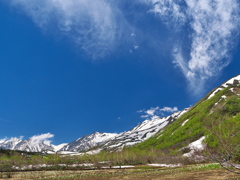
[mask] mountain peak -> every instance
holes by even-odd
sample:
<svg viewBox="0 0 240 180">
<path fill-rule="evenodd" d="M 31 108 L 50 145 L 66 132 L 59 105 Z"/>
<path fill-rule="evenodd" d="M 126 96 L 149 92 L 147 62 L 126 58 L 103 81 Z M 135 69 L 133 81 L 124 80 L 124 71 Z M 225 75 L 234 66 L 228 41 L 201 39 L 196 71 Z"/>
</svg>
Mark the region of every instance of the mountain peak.
<svg viewBox="0 0 240 180">
<path fill-rule="evenodd" d="M 97 146 L 101 145 L 107 141 L 108 141 L 114 138 L 114 137 L 118 135 L 114 133 L 105 133 L 95 132 L 89 135 L 86 135 L 68 144 L 59 150 L 62 151 L 69 151 L 78 152 L 87 151 L 91 149 L 96 147 Z"/>
</svg>

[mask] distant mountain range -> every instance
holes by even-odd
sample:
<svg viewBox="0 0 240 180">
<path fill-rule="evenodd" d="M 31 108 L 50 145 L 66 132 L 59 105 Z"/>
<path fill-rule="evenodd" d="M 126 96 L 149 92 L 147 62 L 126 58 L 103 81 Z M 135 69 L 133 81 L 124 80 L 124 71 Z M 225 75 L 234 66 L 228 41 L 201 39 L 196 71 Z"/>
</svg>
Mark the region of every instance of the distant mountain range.
<svg viewBox="0 0 240 180">
<path fill-rule="evenodd" d="M 54 151 L 57 146 L 54 146 L 49 143 L 51 142 L 46 141 L 36 140 L 34 135 L 33 137 L 26 140 L 23 140 L 19 138 L 11 138 L 11 139 L 0 142 L 0 148 L 13 150 L 17 150 L 31 152 L 40 152 L 44 150 L 50 150 Z"/>
<path fill-rule="evenodd" d="M 97 148 L 113 150 L 121 149 L 125 146 L 130 146 L 141 142 L 147 139 L 156 133 L 164 127 L 175 120 L 187 111 L 187 108 L 182 111 L 176 112 L 171 115 L 167 117 L 159 118 L 155 118 L 152 120 L 146 120 L 134 128 L 129 131 L 124 132 L 119 134 L 109 133 L 104 133 L 96 132 L 92 134 L 84 136 L 72 142 L 58 145 L 58 146 L 53 145 L 48 142 L 39 140 L 40 141 L 34 141 L 32 137 L 26 140 L 22 140 L 18 138 L 13 138 L 0 142 L 0 148 L 8 149 L 13 150 L 18 150 L 30 152 L 39 152 L 48 150 L 49 151 L 57 152 L 61 151 L 80 152 L 85 152 Z"/>
<path fill-rule="evenodd" d="M 0 148 L 8 149 L 13 150 L 18 150 L 30 152 L 52 151 L 53 152 L 65 151 L 76 152 L 85 152 L 96 148 L 114 150 L 121 149 L 126 146 L 131 146 L 138 143 L 142 142 L 155 134 L 167 125 L 175 120 L 187 111 L 187 108 L 182 111 L 176 112 L 169 116 L 161 118 L 154 118 L 151 120 L 146 120 L 132 129 L 128 131 L 119 134 L 109 133 L 104 133 L 96 132 L 92 134 L 84 136 L 72 142 L 58 145 L 58 146 L 53 145 L 48 142 L 39 140 L 40 141 L 35 141 L 33 137 L 26 140 L 24 140 L 17 138 L 13 138 L 0 142 Z"/>
<path fill-rule="evenodd" d="M 184 117 L 189 115 L 193 110 L 195 108 L 205 101 L 207 101 L 218 94 L 219 91 L 223 91 L 227 88 L 231 91 L 233 95 L 237 97 L 240 96 L 240 75 L 232 78 L 213 90 L 204 98 L 194 106 L 172 114 L 169 116 L 161 118 L 157 117 L 150 120 L 146 120 L 132 129 L 128 131 L 119 134 L 109 133 L 102 133 L 96 132 L 92 134 L 84 136 L 72 142 L 56 146 L 51 144 L 50 141 L 44 140 L 39 139 L 34 136 L 26 140 L 22 140 L 21 138 L 15 138 L 0 140 L 0 148 L 8 149 L 13 150 L 18 150 L 30 152 L 39 152 L 43 151 L 58 152 L 85 152 L 93 150 L 109 150 L 111 151 L 120 150 L 126 146 L 131 146 L 147 141 L 151 137 L 158 135 L 159 138 L 162 130 L 166 128 L 171 124 L 176 121 L 176 123 L 182 121 L 178 126 L 179 128 L 190 122 L 192 116 L 189 116 L 187 119 Z M 226 98 L 225 95 L 219 98 L 215 104 L 219 102 L 222 99 Z M 173 134 L 176 130 L 170 133 Z M 192 143 L 194 138 L 193 137 L 191 141 Z"/>
</svg>

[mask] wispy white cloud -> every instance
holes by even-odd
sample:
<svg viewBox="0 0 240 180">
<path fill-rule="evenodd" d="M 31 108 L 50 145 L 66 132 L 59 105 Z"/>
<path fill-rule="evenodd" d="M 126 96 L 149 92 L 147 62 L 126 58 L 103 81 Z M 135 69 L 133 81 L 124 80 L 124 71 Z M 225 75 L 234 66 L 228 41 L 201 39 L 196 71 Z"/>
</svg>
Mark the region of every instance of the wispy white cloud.
<svg viewBox="0 0 240 180">
<path fill-rule="evenodd" d="M 230 62 L 229 52 L 236 43 L 236 37 L 239 33 L 240 21 L 239 10 L 239 6 L 238 1 L 233 0 L 225 1 L 220 0 L 212 1 L 200 1 L 186 0 L 189 9 L 188 14 L 192 19 L 191 26 L 193 30 L 192 37 L 192 42 L 191 46 L 190 59 L 188 65 L 189 70 L 187 74 L 193 74 L 187 78 L 192 82 L 200 78 L 204 81 L 206 79 L 213 76 L 218 75 L 221 70 Z M 191 85 L 195 86 L 196 82 Z"/>
<path fill-rule="evenodd" d="M 120 10 L 116 7 L 116 3 L 106 0 L 36 0 L 32 1 L 26 0 L 9 0 L 8 2 L 14 7 L 28 15 L 35 23 L 38 26 L 46 31 L 53 33 L 57 33 L 59 37 L 60 36 L 66 37 L 75 43 L 76 47 L 83 50 L 94 59 L 98 59 L 106 56 L 112 51 L 116 48 L 125 31 L 131 29 L 127 24 Z"/>
<path fill-rule="evenodd" d="M 154 107 L 156 108 L 152 107 L 151 108 L 145 111 L 146 115 L 150 116 L 154 116 L 159 109 L 159 107 Z"/>
<path fill-rule="evenodd" d="M 45 133 L 47 134 L 36 135 L 31 137 L 30 139 L 30 143 L 33 145 L 38 145 L 40 143 L 48 144 L 48 146 L 51 142 L 51 140 L 48 140 L 54 137 L 54 135 L 50 133 Z"/>
<path fill-rule="evenodd" d="M 153 12 L 160 17 L 162 21 L 169 25 L 179 27 L 176 29 L 177 33 L 182 26 L 182 33 L 186 31 L 191 33 L 187 36 L 190 38 L 190 51 L 188 55 L 182 53 L 183 50 L 181 46 L 188 42 L 183 42 L 179 43 L 181 41 L 181 37 L 178 39 L 178 44 L 173 48 L 174 63 L 180 68 L 190 84 L 191 90 L 202 90 L 206 81 L 210 78 L 218 75 L 224 67 L 228 65 L 231 60 L 230 52 L 237 42 L 240 25 L 240 12 L 239 1 L 235 0 L 230 0 L 226 1 L 220 0 L 175 0 L 151 0 L 147 3 L 151 3 L 152 7 L 151 12 Z M 192 30 L 186 30 L 183 25 L 188 25 Z"/>
<path fill-rule="evenodd" d="M 138 45 L 134 45 L 134 49 L 138 49 L 140 47 Z"/>
<path fill-rule="evenodd" d="M 148 12 L 131 12 L 134 13 L 152 13 L 168 26 L 170 30 L 176 33 L 175 35 L 177 44 L 173 44 L 174 65 L 181 69 L 191 88 L 197 94 L 203 89 L 206 81 L 210 78 L 219 75 L 222 69 L 231 62 L 230 52 L 237 42 L 240 26 L 240 2 L 237 0 L 175 0 L 141 0 L 132 3 L 131 5 L 146 4 L 150 7 Z M 94 0 L 56 0 L 10 0 L 5 2 L 26 14 L 34 21 L 36 25 L 48 32 L 56 34 L 60 37 L 66 37 L 72 41 L 78 48 L 84 51 L 94 59 L 100 59 L 107 56 L 125 42 L 131 41 L 132 45 L 127 50 L 132 53 L 143 46 L 135 41 L 141 37 L 136 36 L 137 29 L 128 23 L 124 13 L 121 9 L 121 4 L 128 1 Z M 182 34 L 189 39 L 183 41 Z M 199 88 L 195 88 L 197 84 Z"/>
<path fill-rule="evenodd" d="M 140 110 L 136 112 L 140 113 L 144 113 L 144 114 L 140 116 L 143 118 L 148 118 L 152 119 L 159 118 L 159 116 L 163 116 L 167 114 L 164 113 L 172 113 L 178 111 L 178 108 L 176 107 L 165 107 L 161 108 L 157 106 L 158 107 L 151 107 L 150 109 L 146 110 Z"/>
<path fill-rule="evenodd" d="M 178 111 L 178 108 L 176 107 L 162 107 L 164 108 L 160 109 L 160 111 L 173 113 L 174 112 Z"/>
<path fill-rule="evenodd" d="M 178 28 L 179 27 L 185 23 L 187 18 L 185 13 L 185 9 L 183 5 L 183 1 L 181 0 L 145 0 L 144 2 L 152 5 L 152 9 L 148 12 L 151 12 L 155 14 L 160 16 L 161 20 L 170 27 L 174 27 L 174 30 L 177 30 Z"/>
</svg>

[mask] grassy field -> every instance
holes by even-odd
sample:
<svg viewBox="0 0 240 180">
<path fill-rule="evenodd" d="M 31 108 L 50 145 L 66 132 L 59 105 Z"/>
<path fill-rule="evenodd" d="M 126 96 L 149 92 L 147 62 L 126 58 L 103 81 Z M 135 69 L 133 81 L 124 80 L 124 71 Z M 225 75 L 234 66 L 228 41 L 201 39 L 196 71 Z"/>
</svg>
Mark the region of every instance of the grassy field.
<svg viewBox="0 0 240 180">
<path fill-rule="evenodd" d="M 172 168 L 161 167 L 139 166 L 134 167 L 136 168 L 126 169 L 112 169 L 90 170 L 77 170 L 73 171 L 69 170 L 63 171 L 37 171 L 23 172 L 1 173 L 2 179 L 17 180 L 62 180 L 114 180 L 163 180 L 171 179 L 182 180 L 186 180 L 190 179 L 199 180 L 205 179 L 204 180 L 222 179 L 231 180 L 231 179 L 235 180 L 240 179 L 240 175 L 234 174 L 227 171 L 223 169 L 217 164 L 203 164 L 201 165 L 191 165 Z"/>
</svg>

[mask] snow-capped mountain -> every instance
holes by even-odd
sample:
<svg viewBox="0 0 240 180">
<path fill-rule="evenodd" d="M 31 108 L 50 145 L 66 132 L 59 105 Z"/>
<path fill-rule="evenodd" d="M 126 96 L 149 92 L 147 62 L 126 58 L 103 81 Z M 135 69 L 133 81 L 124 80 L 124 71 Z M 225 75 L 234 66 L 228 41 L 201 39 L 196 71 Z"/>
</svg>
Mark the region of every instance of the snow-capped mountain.
<svg viewBox="0 0 240 180">
<path fill-rule="evenodd" d="M 100 145 L 101 145 L 106 142 L 110 140 L 110 141 L 118 134 L 110 133 L 103 133 L 95 132 L 95 133 L 88 135 L 82 137 L 68 144 L 61 149 L 59 150 L 61 151 L 65 151 L 80 152 L 87 151 Z"/>
<path fill-rule="evenodd" d="M 55 152 L 61 151 L 80 152 L 88 151 L 97 148 L 102 149 L 117 150 L 122 148 L 125 146 L 130 146 L 141 142 L 149 138 L 155 134 L 160 130 L 170 123 L 174 121 L 187 111 L 189 109 L 185 109 L 182 111 L 176 112 L 171 115 L 166 117 L 160 118 L 156 116 L 151 120 L 146 120 L 134 128 L 129 131 L 124 132 L 120 134 L 110 133 L 102 133 L 96 132 L 92 134 L 84 136 L 68 144 L 52 145 L 48 139 L 53 137 L 53 135 L 49 133 L 31 137 L 27 140 L 23 140 L 16 138 L 12 138 L 9 140 L 0 140 L 0 148 L 25 151 L 30 152 L 40 152 L 44 151 Z"/>
<path fill-rule="evenodd" d="M 104 144 L 102 148 L 105 149 L 112 150 L 116 150 L 121 149 L 125 146 L 131 146 L 146 140 L 158 132 L 167 125 L 171 123 L 177 119 L 183 114 L 187 112 L 188 108 L 187 108 L 182 111 L 180 111 L 176 112 L 169 116 L 161 118 L 157 117 L 156 117 L 151 120 L 146 120 L 134 128 L 129 131 L 125 132 L 122 133 L 118 135 L 113 139 Z"/>
<path fill-rule="evenodd" d="M 53 151 L 56 152 L 60 151 L 60 149 L 61 149 L 69 143 L 62 143 L 64 144 L 56 145 L 50 145 L 53 147 Z"/>
<path fill-rule="evenodd" d="M 49 133 L 46 133 L 48 134 L 37 135 L 30 138 L 26 140 L 22 140 L 22 138 L 18 138 L 4 139 L 0 141 L 0 148 L 13 150 L 17 150 L 31 152 L 41 152 L 47 150 L 51 150 L 53 151 L 54 149 L 53 144 L 52 146 L 50 142 L 48 139 L 53 137 L 53 135 Z"/>
<path fill-rule="evenodd" d="M 129 131 L 124 132 L 120 134 L 101 133 L 97 132 L 93 133 L 94 134 L 87 135 L 72 142 L 63 147 L 60 151 L 65 151 L 80 152 L 87 151 L 94 148 L 113 150 L 118 150 L 124 147 L 125 146 L 131 146 L 135 144 L 139 143 L 149 138 L 155 134 L 160 130 L 170 123 L 174 121 L 187 111 L 188 110 L 187 108 L 182 111 L 176 112 L 169 116 L 161 118 L 157 117 L 157 116 L 151 120 L 146 120 L 134 128 Z"/>
<path fill-rule="evenodd" d="M 12 138 L 10 139 L 4 139 L 0 141 L 0 148 L 14 150 L 17 144 L 21 142 L 22 140 L 18 138 Z"/>
<path fill-rule="evenodd" d="M 40 152 L 46 150 L 54 150 L 54 148 L 50 145 L 52 144 L 47 144 L 44 142 L 33 143 L 31 140 L 32 139 L 27 139 L 29 140 L 24 140 L 20 142 L 15 146 L 14 150 L 18 150 L 30 152 Z"/>
</svg>

